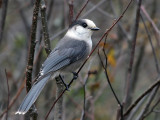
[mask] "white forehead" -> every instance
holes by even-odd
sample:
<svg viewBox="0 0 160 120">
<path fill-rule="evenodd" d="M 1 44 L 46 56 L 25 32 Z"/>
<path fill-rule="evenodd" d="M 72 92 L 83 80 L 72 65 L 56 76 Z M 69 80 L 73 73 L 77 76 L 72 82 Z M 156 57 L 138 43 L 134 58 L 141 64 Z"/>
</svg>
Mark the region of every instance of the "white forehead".
<svg viewBox="0 0 160 120">
<path fill-rule="evenodd" d="M 89 27 L 96 27 L 95 23 L 92 21 L 88 19 L 83 19 L 87 24 Z"/>
</svg>

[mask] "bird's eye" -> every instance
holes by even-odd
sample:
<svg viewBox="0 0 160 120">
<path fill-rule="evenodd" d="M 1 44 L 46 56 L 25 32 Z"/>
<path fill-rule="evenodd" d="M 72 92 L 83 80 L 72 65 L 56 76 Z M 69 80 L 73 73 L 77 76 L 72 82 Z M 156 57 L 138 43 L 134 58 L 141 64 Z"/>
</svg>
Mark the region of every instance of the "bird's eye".
<svg viewBox="0 0 160 120">
<path fill-rule="evenodd" d="M 84 23 L 81 25 L 85 28 L 88 26 L 86 25 L 88 24 Z"/>
</svg>

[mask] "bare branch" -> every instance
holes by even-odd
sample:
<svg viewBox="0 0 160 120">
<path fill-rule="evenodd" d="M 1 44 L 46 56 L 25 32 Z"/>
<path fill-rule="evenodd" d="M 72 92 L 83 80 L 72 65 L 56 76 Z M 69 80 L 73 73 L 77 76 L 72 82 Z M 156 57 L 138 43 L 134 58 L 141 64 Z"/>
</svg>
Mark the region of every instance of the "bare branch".
<svg viewBox="0 0 160 120">
<path fill-rule="evenodd" d="M 160 31 L 155 24 L 147 12 L 144 6 L 142 4 L 141 9 L 141 10 L 146 17 L 148 19 L 152 26 L 157 40 L 158 45 L 160 46 L 160 41 L 159 43 L 160 39 Z"/>
<path fill-rule="evenodd" d="M 134 28 L 133 36 L 132 37 L 132 41 L 131 39 L 132 43 L 130 57 L 130 62 L 129 64 L 127 77 L 126 81 L 126 85 L 125 96 L 123 102 L 126 107 L 130 104 L 131 100 L 130 91 L 131 93 L 130 85 L 131 87 L 131 82 L 132 70 L 134 61 L 135 49 L 137 36 L 139 25 L 140 12 L 140 8 L 142 1 L 143 0 L 139 0 L 139 1 L 136 13 L 136 18 Z"/>
<path fill-rule="evenodd" d="M 63 116 L 63 95 L 57 102 L 57 104 L 55 106 L 55 114 L 54 119 L 57 120 L 62 120 Z M 58 98 L 61 93 L 62 93 L 64 88 L 64 84 L 62 82 L 60 77 L 56 77 L 56 82 L 57 86 L 56 93 L 56 98 Z"/>
<path fill-rule="evenodd" d="M 104 65 L 101 57 L 99 53 L 99 49 L 98 52 L 98 53 L 103 69 L 104 69 L 107 80 L 107 81 L 114 96 L 117 102 L 120 107 L 121 113 L 120 111 L 121 115 L 121 120 L 123 120 L 123 106 L 117 96 L 110 82 L 109 77 L 107 71 L 107 56 L 103 48 L 104 57 L 105 55 L 105 61 L 106 59 L 105 65 Z"/>
<path fill-rule="evenodd" d="M 9 100 L 10 97 L 9 86 L 7 73 L 6 68 L 5 70 L 6 77 L 7 83 L 7 90 L 8 94 L 6 95 L 8 95 L 7 104 L 7 110 L 6 114 L 7 112 L 6 116 L 6 120 L 8 120 L 8 116 L 9 106 L 10 98 Z"/>
<path fill-rule="evenodd" d="M 19 96 L 23 89 L 25 84 L 25 80 L 24 80 L 16 94 L 13 98 L 14 99 L 9 100 L 11 101 L 8 107 L 8 110 L 13 106 Z M 7 109 L 3 112 L 2 113 L 0 116 L 1 119 L 3 116 L 7 111 Z"/>
<path fill-rule="evenodd" d="M 143 116 L 143 120 L 145 118 L 153 112 L 154 112 L 155 107 L 157 107 L 157 106 L 160 102 L 160 97 L 157 102 L 153 105 L 150 111 Z"/>
<path fill-rule="evenodd" d="M 137 120 L 142 120 L 142 119 L 144 115 L 148 110 L 150 105 L 154 99 L 155 96 L 159 88 L 159 84 L 158 86 L 154 88 L 152 92 L 151 92 L 149 97 L 145 106 L 136 119 Z"/>
<path fill-rule="evenodd" d="M 73 0 L 69 0 L 69 4 L 68 2 L 69 6 L 69 26 L 73 21 L 73 15 L 74 17 L 73 9 L 74 5 L 73 7 Z"/>
<path fill-rule="evenodd" d="M 124 116 L 127 116 L 131 111 L 139 102 L 142 98 L 152 91 L 156 86 L 160 85 L 160 77 L 156 79 L 158 80 L 153 84 L 145 91 L 143 91 L 145 92 L 141 94 L 135 101 L 135 102 L 132 103 L 132 104 L 127 110 L 124 114 Z"/>
<path fill-rule="evenodd" d="M 87 0 L 87 1 L 83 6 L 77 15 L 75 20 L 77 20 L 84 9 L 87 5 L 89 1 L 90 0 Z"/>
<path fill-rule="evenodd" d="M 142 15 L 141 14 L 141 18 L 143 23 L 148 37 L 152 50 L 153 56 L 154 56 L 155 64 L 157 72 L 158 73 L 160 73 L 160 71 L 157 58 L 155 50 L 153 46 L 153 45 L 150 33 L 148 29 L 147 28 L 146 24 Z"/>
<path fill-rule="evenodd" d="M 34 12 L 33 10 L 32 25 L 31 32 L 30 41 L 30 45 L 28 59 L 27 67 L 26 72 L 26 87 L 28 93 L 31 87 L 32 74 L 33 64 L 34 54 L 36 42 L 36 33 L 37 25 L 38 15 L 40 3 L 41 0 L 36 0 L 35 5 Z"/>
<path fill-rule="evenodd" d="M 39 9 L 41 0 L 36 0 L 35 2 L 35 6 L 33 11 L 32 24 L 31 28 L 30 45 L 29 49 L 28 60 L 26 70 L 26 89 L 28 93 L 31 88 L 32 80 L 32 75 L 33 65 L 34 57 L 36 42 L 36 36 L 37 24 Z M 33 113 L 33 117 L 34 119 L 36 115 L 37 116 L 36 112 Z M 27 114 L 24 116 L 27 117 Z"/>
<path fill-rule="evenodd" d="M 50 42 L 48 31 L 47 21 L 46 14 L 46 6 L 47 5 L 43 4 L 41 6 L 41 11 L 42 25 L 44 38 L 45 48 L 47 54 L 48 56 L 51 51 Z"/>
<path fill-rule="evenodd" d="M 7 12 L 8 0 L 2 0 L 2 12 L 0 22 L 0 44 L 1 42 L 3 37 L 3 33 L 5 24 L 6 16 Z"/>
</svg>

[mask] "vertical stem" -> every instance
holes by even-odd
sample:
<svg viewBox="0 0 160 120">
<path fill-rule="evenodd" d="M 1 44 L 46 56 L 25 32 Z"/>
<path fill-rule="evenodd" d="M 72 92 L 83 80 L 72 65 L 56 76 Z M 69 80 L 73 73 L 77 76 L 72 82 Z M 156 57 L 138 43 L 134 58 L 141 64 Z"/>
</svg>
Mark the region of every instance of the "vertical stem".
<svg viewBox="0 0 160 120">
<path fill-rule="evenodd" d="M 1 43 L 3 35 L 4 28 L 5 24 L 6 16 L 7 12 L 8 0 L 2 0 L 2 4 L 1 2 L 2 6 L 2 13 L 0 19 L 0 43 Z"/>
<path fill-rule="evenodd" d="M 28 60 L 26 72 L 26 87 L 28 93 L 31 87 L 32 74 L 33 62 L 35 49 L 36 43 L 36 33 L 37 25 L 38 15 L 40 3 L 41 0 L 36 0 L 35 3 L 35 7 L 33 12 L 32 23 L 31 31 L 30 42 L 29 52 L 28 56 Z"/>
<path fill-rule="evenodd" d="M 36 42 L 36 36 L 37 24 L 39 9 L 40 4 L 41 0 L 37 0 L 35 1 L 35 5 L 34 7 L 32 21 L 30 40 L 29 52 L 28 56 L 28 60 L 26 70 L 26 89 L 28 93 L 31 88 L 32 78 L 33 63 L 35 50 Z M 35 115 L 33 112 L 33 116 L 37 116 L 35 112 Z M 28 118 L 26 114 L 25 116 L 26 120 Z M 32 117 L 35 119 L 37 119 L 37 117 Z"/>
<path fill-rule="evenodd" d="M 73 0 L 70 0 L 69 3 L 69 25 L 72 23 L 73 19 Z"/>
<path fill-rule="evenodd" d="M 7 107 L 6 120 L 8 120 L 8 116 L 9 106 L 9 95 L 10 97 L 9 87 L 8 78 L 6 68 L 5 71 L 7 83 L 7 90 L 8 94 Z"/>
<path fill-rule="evenodd" d="M 55 120 L 62 120 L 63 116 L 63 95 L 59 100 L 59 102 L 58 100 L 55 106 Z M 56 100 L 58 98 L 63 91 L 64 90 L 64 86 L 60 78 L 61 77 L 56 77 L 57 88 L 56 93 Z"/>
<path fill-rule="evenodd" d="M 131 81 L 132 71 L 134 59 L 135 51 L 136 41 L 139 25 L 140 11 L 140 5 L 141 7 L 142 0 L 139 0 L 139 1 L 136 13 L 136 18 L 134 27 L 133 36 L 131 42 L 132 42 L 131 44 L 131 48 L 130 61 L 128 69 L 128 72 L 126 82 L 126 87 L 125 94 L 124 103 L 126 106 L 126 107 L 130 104 L 131 100 L 130 102 L 131 95 L 130 92 L 131 92 L 130 88 L 131 84 L 130 85 Z"/>
<path fill-rule="evenodd" d="M 47 23 L 46 10 L 46 5 L 44 4 L 42 5 L 41 6 L 41 14 L 42 22 L 43 32 L 45 45 L 45 49 L 48 56 L 51 51 L 50 42 L 48 31 Z"/>
</svg>

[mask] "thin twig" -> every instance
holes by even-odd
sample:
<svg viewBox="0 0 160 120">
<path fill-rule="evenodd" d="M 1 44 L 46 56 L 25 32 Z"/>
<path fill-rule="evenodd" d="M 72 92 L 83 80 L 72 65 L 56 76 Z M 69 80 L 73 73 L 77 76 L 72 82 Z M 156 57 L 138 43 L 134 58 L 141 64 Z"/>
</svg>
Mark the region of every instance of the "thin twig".
<svg viewBox="0 0 160 120">
<path fill-rule="evenodd" d="M 47 120 L 50 113 L 57 102 L 62 96 L 66 90 L 67 89 L 63 90 L 63 91 L 59 96 L 54 102 L 47 114 L 45 118 L 45 120 Z"/>
<path fill-rule="evenodd" d="M 130 85 L 131 87 L 131 82 L 132 78 L 131 80 L 133 66 L 135 53 L 135 49 L 137 36 L 139 26 L 140 14 L 140 8 L 142 1 L 143 0 L 139 0 L 139 1 L 136 13 L 136 18 L 134 27 L 133 31 L 134 29 L 133 33 L 132 40 L 131 39 L 132 43 L 130 57 L 128 71 L 127 75 L 126 84 L 125 96 L 123 102 L 126 107 L 130 104 L 131 100 L 131 96 L 130 91 L 131 93 Z"/>
<path fill-rule="evenodd" d="M 81 18 L 84 18 L 90 14 L 96 9 L 99 7 L 101 6 L 99 5 L 101 5 L 107 0 L 102 0 L 99 2 L 90 9 L 87 11 L 86 12 L 84 15 L 83 14 Z"/>
<path fill-rule="evenodd" d="M 85 120 L 86 112 L 86 83 L 90 75 L 89 71 L 84 81 L 83 88 L 84 99 L 83 100 L 83 110 L 81 120 Z M 89 66 L 89 68 L 90 68 L 90 67 Z"/>
<path fill-rule="evenodd" d="M 160 97 L 157 102 L 153 105 L 150 111 L 147 112 L 149 113 L 146 113 L 143 117 L 143 119 L 147 117 L 149 115 L 154 111 L 155 107 L 157 107 L 157 106 L 160 102 Z"/>
<path fill-rule="evenodd" d="M 9 100 L 11 101 L 8 107 L 8 110 L 11 109 L 11 108 L 14 104 L 19 96 L 23 89 L 25 84 L 25 80 L 24 80 L 19 89 L 15 96 L 14 95 L 13 99 Z M 7 111 L 7 108 L 0 116 L 1 119 L 3 116 Z"/>
<path fill-rule="evenodd" d="M 30 29 L 29 22 L 28 24 L 27 18 L 24 13 L 25 12 L 24 7 L 20 7 L 21 6 L 22 6 L 19 0 L 15 0 L 15 1 L 17 5 L 17 9 L 19 6 L 20 8 L 19 10 L 20 16 L 24 25 L 26 32 L 26 36 L 28 40 L 29 38 L 30 32 L 29 34 Z M 27 44 L 27 48 L 28 46 L 28 41 L 26 42 Z"/>
<path fill-rule="evenodd" d="M 135 101 L 136 102 L 133 102 L 131 106 L 128 108 L 124 114 L 124 116 L 127 116 L 131 111 L 139 102 L 142 98 L 152 91 L 153 89 L 154 88 L 159 85 L 160 85 L 160 77 L 159 77 L 156 82 L 151 85 L 146 91 L 143 91 L 145 92 L 141 94 Z"/>
<path fill-rule="evenodd" d="M 55 1 L 53 0 L 51 0 L 48 8 L 47 19 L 48 20 L 50 20 L 52 13 L 53 6 Z"/>
<path fill-rule="evenodd" d="M 145 102 L 149 95 L 145 95 L 147 96 L 144 96 L 136 106 L 127 117 L 127 120 L 129 120 L 133 119 L 134 115 L 138 112 L 139 112 L 139 110 L 143 103 Z"/>
<path fill-rule="evenodd" d="M 7 102 L 7 109 L 6 116 L 6 120 L 8 120 L 8 116 L 9 106 L 10 99 L 9 101 L 10 96 L 9 87 L 8 78 L 6 69 L 5 68 L 5 72 L 7 83 L 7 90 L 8 94 L 7 92 L 8 97 Z"/>
<path fill-rule="evenodd" d="M 99 53 L 99 48 L 98 50 L 98 55 L 103 68 L 105 70 L 105 74 L 107 79 L 107 81 L 113 94 L 115 98 L 118 103 L 119 107 L 120 105 L 121 113 L 121 120 L 123 120 L 123 106 L 119 100 L 110 82 L 109 77 L 107 71 L 107 56 L 103 48 L 103 52 L 105 57 L 105 61 L 106 59 L 105 65 L 104 65 L 101 57 Z"/>
<path fill-rule="evenodd" d="M 87 5 L 89 1 L 90 0 L 87 0 L 87 1 L 83 6 L 77 15 L 75 20 L 77 20 L 81 14 L 84 9 Z"/>
<path fill-rule="evenodd" d="M 147 112 L 150 105 L 154 99 L 155 96 L 159 88 L 159 84 L 158 86 L 154 88 L 152 92 L 151 92 L 149 97 L 145 106 L 140 113 L 136 119 L 137 120 L 142 120 L 143 117 L 146 112 Z"/>
<path fill-rule="evenodd" d="M 1 42 L 3 37 L 3 33 L 6 19 L 7 9 L 8 4 L 8 0 L 2 0 L 2 12 L 0 20 L 0 44 Z"/>
<path fill-rule="evenodd" d="M 96 10 L 103 14 L 104 15 L 108 18 L 114 19 L 114 16 L 111 14 L 105 11 L 100 7 L 96 7 Z M 97 6 L 91 2 L 89 2 L 88 5 L 93 6 L 91 7 Z"/>
<path fill-rule="evenodd" d="M 120 31 L 118 32 L 122 32 L 125 37 L 126 37 L 128 41 L 130 40 L 130 36 L 127 31 L 123 28 L 123 26 L 121 22 L 120 23 L 119 21 L 118 26 L 120 29 Z M 115 10 L 115 6 L 113 6 L 113 4 L 112 0 L 109 0 L 110 6 L 113 13 L 116 19 L 117 17 Z"/>
<path fill-rule="evenodd" d="M 47 54 L 48 56 L 51 51 L 50 42 L 48 31 L 47 21 L 46 14 L 46 5 L 45 4 L 41 4 L 41 20 L 42 18 L 41 22 L 42 20 L 42 25 L 44 38 L 45 48 Z"/>
<path fill-rule="evenodd" d="M 141 19 L 143 23 L 148 37 L 152 50 L 153 56 L 154 56 L 155 64 L 157 72 L 158 73 L 160 73 L 160 71 L 157 58 L 155 50 L 153 46 L 153 45 L 150 33 L 148 29 L 147 28 L 146 24 L 142 15 L 140 14 L 141 15 Z"/>
<path fill-rule="evenodd" d="M 69 6 L 69 26 L 73 21 L 73 15 L 74 17 L 73 9 L 74 5 L 73 7 L 73 0 L 69 0 L 69 4 L 68 2 Z"/>
<path fill-rule="evenodd" d="M 151 18 L 147 12 L 144 6 L 142 4 L 141 9 L 141 10 L 151 24 L 153 28 L 157 42 L 160 47 L 160 41 L 159 43 L 160 39 L 160 31 Z"/>
</svg>

